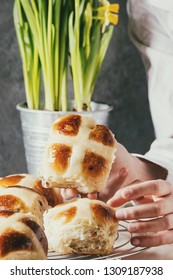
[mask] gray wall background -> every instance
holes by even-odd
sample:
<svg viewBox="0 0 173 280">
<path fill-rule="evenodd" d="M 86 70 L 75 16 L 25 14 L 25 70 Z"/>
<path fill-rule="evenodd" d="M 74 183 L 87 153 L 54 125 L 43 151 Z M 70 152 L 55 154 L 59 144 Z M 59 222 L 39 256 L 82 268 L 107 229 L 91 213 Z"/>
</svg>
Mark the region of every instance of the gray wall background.
<svg viewBox="0 0 173 280">
<path fill-rule="evenodd" d="M 127 26 L 126 1 L 119 0 L 121 6 L 120 13 L 120 22 L 116 29 L 107 54 L 95 88 L 94 100 L 107 103 L 114 106 L 114 110 L 111 114 L 110 127 L 115 134 L 117 139 L 127 148 L 129 152 L 144 153 L 148 150 L 150 145 L 154 138 L 154 134 L 149 109 L 147 94 L 147 87 L 144 69 L 141 59 L 136 49 L 129 40 L 127 32 Z M 16 104 L 25 100 L 22 70 L 13 22 L 13 0 L 1 0 L 0 3 L 0 177 L 11 174 L 16 173 L 26 172 L 26 167 L 21 128 L 20 124 L 19 113 L 16 109 Z"/>
</svg>

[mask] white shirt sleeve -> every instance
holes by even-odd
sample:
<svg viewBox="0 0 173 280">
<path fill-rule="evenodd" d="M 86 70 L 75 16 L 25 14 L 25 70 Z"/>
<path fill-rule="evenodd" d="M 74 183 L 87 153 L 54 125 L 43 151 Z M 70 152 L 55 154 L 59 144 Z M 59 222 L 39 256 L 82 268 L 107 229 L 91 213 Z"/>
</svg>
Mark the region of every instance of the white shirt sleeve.
<svg viewBox="0 0 173 280">
<path fill-rule="evenodd" d="M 149 151 L 144 155 L 134 154 L 132 154 L 140 158 L 143 158 L 163 167 L 168 171 L 167 180 L 168 181 L 173 184 L 173 138 L 167 138 L 163 139 L 155 140 L 152 144 Z"/>
<path fill-rule="evenodd" d="M 169 11 L 172 10 L 173 10 L 173 1 L 171 0 L 143 0 L 141 1 L 146 1 L 147 4 L 152 5 L 158 8 Z"/>
<path fill-rule="evenodd" d="M 170 6 L 173 8 L 173 0 L 169 1 L 140 0 L 128 0 L 129 28 L 129 34 L 133 42 L 138 49 L 143 60 L 145 66 L 148 84 L 148 95 L 152 119 L 155 131 L 156 139 L 152 144 L 149 151 L 144 155 L 135 155 L 144 158 L 165 168 L 168 170 L 168 175 L 167 180 L 173 184 L 173 12 L 169 10 Z M 162 6 L 164 1 L 164 8 Z"/>
<path fill-rule="evenodd" d="M 156 138 L 160 138 L 173 137 L 173 21 L 168 20 L 173 18 L 173 13 L 155 7 L 147 4 L 146 0 L 129 0 L 128 3 L 129 25 L 129 34 L 131 39 L 139 51 L 143 60 L 146 72 L 148 84 L 148 95 L 152 119 L 155 131 Z"/>
</svg>

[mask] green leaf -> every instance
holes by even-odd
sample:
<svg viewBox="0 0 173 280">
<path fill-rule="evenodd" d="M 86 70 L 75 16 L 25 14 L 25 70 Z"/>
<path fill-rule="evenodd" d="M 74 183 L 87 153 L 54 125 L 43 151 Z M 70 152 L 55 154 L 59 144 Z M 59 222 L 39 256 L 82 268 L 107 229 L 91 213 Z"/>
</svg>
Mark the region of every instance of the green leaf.
<svg viewBox="0 0 173 280">
<path fill-rule="evenodd" d="M 20 0 L 21 3 L 23 8 L 30 27 L 32 32 L 35 39 L 37 40 L 38 32 L 36 24 L 36 22 L 35 18 L 34 13 L 37 14 L 36 10 L 35 8 L 33 13 L 33 11 L 30 4 L 29 5 L 30 1 L 22 0 Z M 31 1 L 31 2 L 33 5 L 34 8 L 35 6 L 35 2 L 32 0 Z"/>
<path fill-rule="evenodd" d="M 84 12 L 84 32 L 83 37 L 84 35 L 83 44 L 84 49 L 85 47 L 85 52 L 86 58 L 88 58 L 90 54 L 90 32 L 92 24 L 92 8 L 90 3 L 88 1 L 86 8 Z"/>
</svg>

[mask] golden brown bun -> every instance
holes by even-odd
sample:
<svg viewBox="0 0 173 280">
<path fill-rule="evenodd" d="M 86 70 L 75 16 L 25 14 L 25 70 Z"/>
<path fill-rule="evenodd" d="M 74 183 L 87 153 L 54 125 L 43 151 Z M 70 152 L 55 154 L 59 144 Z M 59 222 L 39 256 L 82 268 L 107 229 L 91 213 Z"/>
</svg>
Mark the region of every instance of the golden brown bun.
<svg viewBox="0 0 173 280">
<path fill-rule="evenodd" d="M 49 140 L 45 152 L 44 160 L 40 172 L 44 187 L 54 187 L 65 188 L 69 187 L 76 188 L 81 193 L 86 193 L 99 192 L 106 185 L 111 167 L 115 157 L 116 145 L 116 141 L 111 131 L 105 126 L 96 124 L 95 120 L 89 117 L 74 114 L 72 115 L 68 115 L 59 119 L 52 125 Z"/>
<path fill-rule="evenodd" d="M 42 225 L 43 223 L 43 215 L 44 211 L 48 209 L 48 205 L 47 201 L 43 195 L 36 191 L 36 190 L 25 187 L 17 186 L 10 186 L 8 187 L 0 187 L 0 210 L 10 210 L 19 212 L 23 213 L 27 213 L 30 212 L 37 217 L 37 219 L 38 223 Z"/>
<path fill-rule="evenodd" d="M 82 254 L 96 254 L 103 255 L 111 253 L 114 242 L 116 236 L 118 223 L 115 217 L 115 213 L 114 209 L 103 202 L 98 200 L 90 200 L 86 198 L 81 198 L 83 199 L 78 199 L 71 202 L 62 204 L 50 209 L 44 213 L 44 222 L 45 232 L 48 239 L 49 249 L 54 251 L 58 253 L 67 254 L 73 253 Z"/>
<path fill-rule="evenodd" d="M 21 213 L 17 213 L 12 211 L 3 210 L 5 211 L 0 211 L 0 259 L 3 260 L 47 260 L 47 254 L 48 248 L 47 239 L 43 230 L 37 222 L 36 217 L 30 213 L 25 214 Z"/>
<path fill-rule="evenodd" d="M 34 189 L 44 195 L 47 200 L 49 205 L 53 207 L 58 204 L 63 202 L 63 199 L 59 191 L 52 188 L 51 189 L 47 189 L 42 186 L 42 184 L 41 180 L 33 175 L 27 174 L 13 174 L 0 179 L 0 187 L 3 187 L 14 186 L 18 185 Z"/>
</svg>

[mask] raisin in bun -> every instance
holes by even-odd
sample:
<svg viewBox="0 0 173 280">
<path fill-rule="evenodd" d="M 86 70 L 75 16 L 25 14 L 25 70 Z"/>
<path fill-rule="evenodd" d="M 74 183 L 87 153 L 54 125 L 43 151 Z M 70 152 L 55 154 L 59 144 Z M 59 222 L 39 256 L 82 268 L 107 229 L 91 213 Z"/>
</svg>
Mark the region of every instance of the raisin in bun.
<svg viewBox="0 0 173 280">
<path fill-rule="evenodd" d="M 65 254 L 75 253 L 80 254 L 98 254 L 103 255 L 111 253 L 114 242 L 116 236 L 118 223 L 115 217 L 115 213 L 114 209 L 103 202 L 98 200 L 91 200 L 87 198 L 82 198 L 60 205 L 56 206 L 50 209 L 44 213 L 44 222 L 45 232 L 48 239 L 49 248 L 54 251 L 58 253 Z"/>
<path fill-rule="evenodd" d="M 3 260 L 47 260 L 47 254 L 48 248 L 47 239 L 43 230 L 37 222 L 36 217 L 30 213 L 18 213 L 13 211 L 5 210 L 0 212 L 0 259 Z"/>
<path fill-rule="evenodd" d="M 44 187 L 54 187 L 65 188 L 69 187 L 76 188 L 81 193 L 85 193 L 100 192 L 107 182 L 111 167 L 115 157 L 116 145 L 116 141 L 113 134 L 106 126 L 97 124 L 94 119 L 87 116 L 84 116 L 73 114 L 61 118 L 54 122 L 51 128 L 48 143 L 45 150 L 45 154 L 42 166 L 40 172 Z"/>
<path fill-rule="evenodd" d="M 0 210 L 8 210 L 17 211 L 22 213 L 26 213 L 30 212 L 34 215 L 36 216 L 38 223 L 42 225 L 43 223 L 43 215 L 44 211 L 48 209 L 48 204 L 46 199 L 43 195 L 36 191 L 36 190 L 25 187 L 17 186 L 10 186 L 8 187 L 0 187 Z"/>
<path fill-rule="evenodd" d="M 58 189 L 52 189 L 54 188 L 48 189 L 44 188 L 40 179 L 33 175 L 27 174 L 13 174 L 0 179 L 0 187 L 4 186 L 2 187 L 14 186 L 18 185 L 34 189 L 44 195 L 47 200 L 49 205 L 53 207 L 58 204 L 63 202 L 63 199 Z"/>
</svg>

